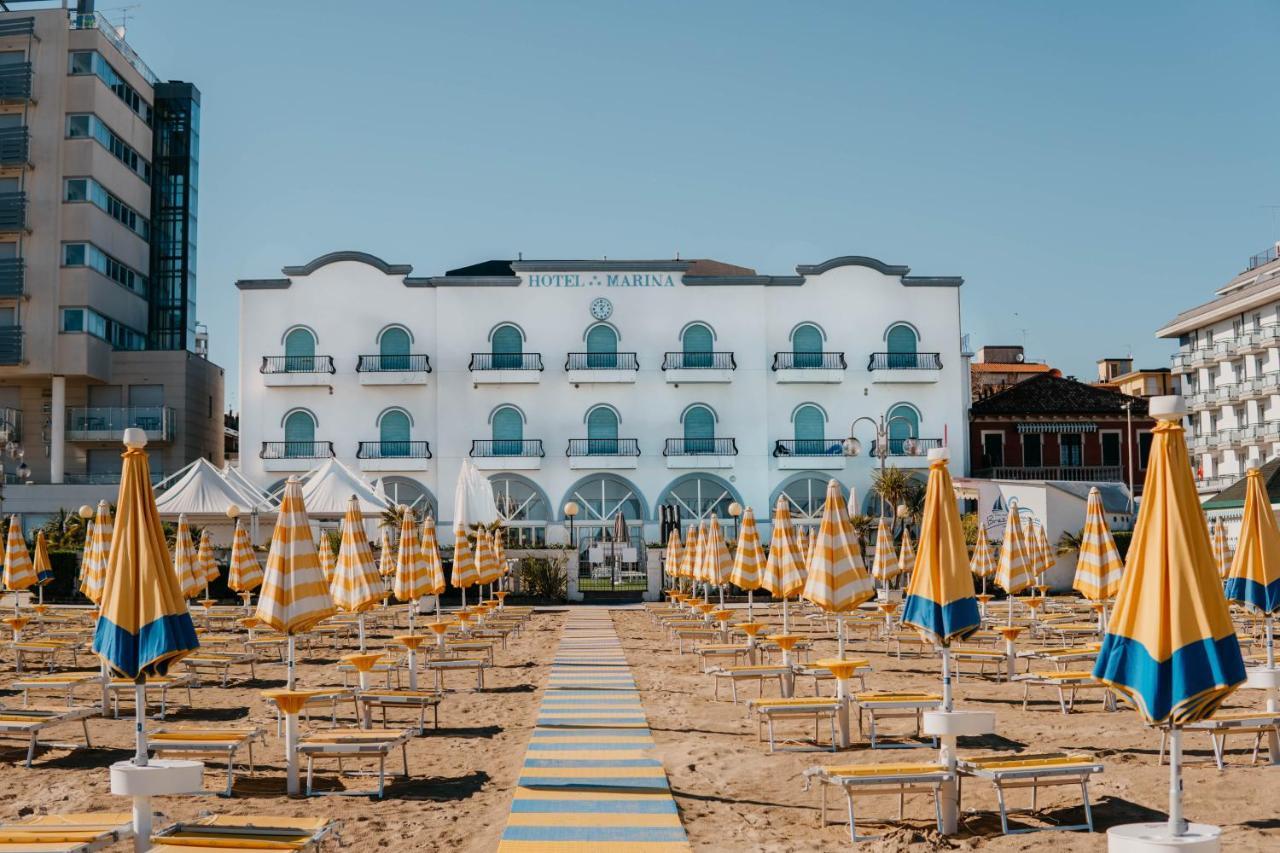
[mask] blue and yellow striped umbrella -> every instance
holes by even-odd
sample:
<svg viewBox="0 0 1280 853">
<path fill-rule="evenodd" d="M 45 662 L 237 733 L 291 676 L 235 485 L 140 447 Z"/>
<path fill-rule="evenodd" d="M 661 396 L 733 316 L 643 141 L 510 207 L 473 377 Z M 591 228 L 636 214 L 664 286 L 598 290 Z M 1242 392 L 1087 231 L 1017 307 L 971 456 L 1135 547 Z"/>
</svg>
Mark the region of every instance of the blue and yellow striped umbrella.
<svg viewBox="0 0 1280 853">
<path fill-rule="evenodd" d="M 1273 614 L 1280 610 L 1280 532 L 1259 469 L 1253 468 L 1247 472 L 1244 511 L 1236 549 L 1225 584 L 1225 598 L 1264 614 Z"/>
<path fill-rule="evenodd" d="M 930 467 L 922 518 L 919 544 L 901 618 L 902 624 L 914 628 L 928 640 L 938 645 L 949 646 L 952 641 L 968 637 L 978 629 L 981 621 L 964 534 L 947 465 L 949 453 L 943 448 L 930 451 Z"/>
<path fill-rule="evenodd" d="M 126 450 L 124 454 L 116 516 L 101 600 L 101 611 L 91 648 L 113 672 L 130 679 L 165 676 L 172 664 L 199 648 L 195 630 L 170 559 L 151 485 L 145 437 L 141 430 L 125 430 Z"/>
<path fill-rule="evenodd" d="M 33 569 L 37 578 L 36 582 L 38 586 L 43 587 L 54 580 L 54 573 L 51 565 L 46 538 L 43 531 L 37 531 L 33 558 Z"/>
<path fill-rule="evenodd" d="M 96 515 L 87 539 L 82 559 L 80 590 L 95 606 L 100 604 L 113 531 L 113 523 L 108 502 L 102 499 L 97 506 Z"/>
<path fill-rule="evenodd" d="M 1199 507 L 1178 406 L 1158 398 L 1151 403 L 1152 414 L 1161 420 L 1154 427 L 1142 502 L 1116 601 L 1092 674 L 1127 695 L 1147 723 L 1181 725 L 1207 718 L 1245 679 L 1244 663 L 1215 564 L 1207 526 Z"/>
<path fill-rule="evenodd" d="M 21 528 L 22 526 L 18 516 L 14 515 L 10 519 L 7 535 L 3 569 L 3 578 L 5 589 L 16 591 L 27 589 L 35 584 L 37 579 Z"/>
</svg>

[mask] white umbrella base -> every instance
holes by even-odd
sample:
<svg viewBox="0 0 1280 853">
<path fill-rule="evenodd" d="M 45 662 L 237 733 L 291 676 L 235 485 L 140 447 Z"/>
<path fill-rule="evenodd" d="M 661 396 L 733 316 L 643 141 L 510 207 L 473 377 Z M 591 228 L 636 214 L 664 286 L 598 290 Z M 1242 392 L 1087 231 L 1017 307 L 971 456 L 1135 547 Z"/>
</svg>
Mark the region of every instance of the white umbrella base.
<svg viewBox="0 0 1280 853">
<path fill-rule="evenodd" d="M 200 793 L 203 789 L 203 762 L 172 759 L 151 759 L 146 766 L 139 766 L 130 761 L 117 762 L 110 767 L 111 792 L 116 796 L 131 796 L 135 853 L 151 849 L 153 814 L 151 800 L 152 796 Z"/>
<path fill-rule="evenodd" d="M 1188 823 L 1185 834 L 1175 837 L 1170 836 L 1168 822 L 1156 822 L 1124 825 L 1113 827 L 1107 831 L 1109 853 L 1198 853 L 1217 853 L 1220 849 L 1220 827 L 1194 823 Z"/>
<path fill-rule="evenodd" d="M 1280 667 L 1268 669 L 1264 666 L 1246 669 L 1246 680 L 1245 687 L 1254 689 L 1273 690 L 1280 690 Z"/>
<path fill-rule="evenodd" d="M 935 737 L 979 736 L 993 733 L 995 729 L 995 713 L 983 711 L 927 711 L 922 713 L 922 723 L 921 730 L 923 734 Z"/>
</svg>

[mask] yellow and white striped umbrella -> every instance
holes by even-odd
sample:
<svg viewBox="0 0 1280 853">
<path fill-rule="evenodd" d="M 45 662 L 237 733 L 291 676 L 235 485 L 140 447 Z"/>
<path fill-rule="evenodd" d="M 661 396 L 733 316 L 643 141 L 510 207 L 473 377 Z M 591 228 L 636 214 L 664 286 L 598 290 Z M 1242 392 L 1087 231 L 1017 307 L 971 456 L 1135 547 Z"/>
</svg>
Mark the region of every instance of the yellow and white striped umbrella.
<svg viewBox="0 0 1280 853">
<path fill-rule="evenodd" d="M 424 595 L 428 594 L 427 589 L 430 581 L 427 563 L 422 551 L 417 523 L 411 511 L 406 509 L 403 514 L 393 591 L 397 599 L 407 602 L 415 602 Z"/>
<path fill-rule="evenodd" d="M 676 578 L 680 577 L 680 571 L 684 550 L 680 536 L 679 529 L 675 528 L 671 532 L 667 544 L 665 554 L 665 570 L 668 575 Z"/>
<path fill-rule="evenodd" d="M 100 604 L 110 552 L 113 524 L 109 505 L 106 500 L 101 500 L 98 505 L 92 528 L 86 543 L 81 570 L 80 591 L 92 602 L 96 605 Z"/>
<path fill-rule="evenodd" d="M 1047 533 L 1043 524 L 1037 522 L 1033 527 L 1038 560 L 1035 573 L 1038 583 L 1045 584 L 1045 575 L 1056 565 L 1057 559 L 1055 554 L 1048 541 Z"/>
<path fill-rule="evenodd" d="M 766 561 L 752 507 L 745 507 L 742 512 L 741 523 L 733 565 L 728 581 L 740 589 L 751 592 L 762 587 L 764 569 Z"/>
<path fill-rule="evenodd" d="M 996 554 L 983 528 L 979 527 L 975 547 L 971 559 L 970 568 L 972 573 L 981 578 L 985 579 L 994 575 L 997 568 L 997 559 Z"/>
<path fill-rule="evenodd" d="M 465 530 L 459 529 L 455 531 L 455 546 L 451 577 L 451 585 L 455 588 L 464 590 L 478 583 L 478 573 L 475 555 Z"/>
<path fill-rule="evenodd" d="M 184 597 L 189 599 L 197 597 L 204 585 L 203 575 L 198 570 L 196 560 L 196 549 L 191 536 L 190 527 L 185 514 L 179 516 L 175 540 L 173 559 L 173 567 Z"/>
<path fill-rule="evenodd" d="M 217 565 L 209 529 L 206 527 L 202 532 L 197 550 L 196 561 L 196 571 L 205 586 L 217 579 L 220 573 Z"/>
<path fill-rule="evenodd" d="M 1228 541 L 1226 526 L 1223 519 L 1219 517 L 1214 521 L 1212 536 L 1212 543 L 1214 559 L 1220 575 L 1224 580 L 1229 575 L 1233 559 L 1233 553 Z"/>
<path fill-rule="evenodd" d="M 493 584 L 501 575 L 501 570 L 496 557 L 493 534 L 483 529 L 478 533 L 476 553 L 477 559 L 478 583 L 483 584 Z"/>
<path fill-rule="evenodd" d="M 807 571 L 810 551 L 808 528 L 799 525 L 795 530 L 796 549 L 800 559 L 802 567 Z"/>
<path fill-rule="evenodd" d="M 1087 502 L 1085 523 L 1078 555 L 1073 587 L 1089 600 L 1099 601 L 1114 598 L 1119 589 L 1123 574 L 1124 565 L 1106 522 L 1100 491 L 1095 487 L 1090 489 Z"/>
<path fill-rule="evenodd" d="M 426 563 L 428 579 L 426 594 L 440 596 L 446 591 L 446 580 L 438 543 L 434 518 L 429 513 L 424 519 L 422 530 L 421 549 Z"/>
<path fill-rule="evenodd" d="M 706 551 L 708 532 L 705 518 L 699 524 L 695 541 L 693 565 L 693 580 L 703 583 L 709 583 L 706 574 Z"/>
<path fill-rule="evenodd" d="M 301 483 L 296 476 L 291 476 L 284 488 L 266 562 L 263 582 L 256 609 L 256 616 L 271 629 L 291 635 L 304 632 L 336 611 L 332 596 L 320 566 L 302 495 Z"/>
<path fill-rule="evenodd" d="M 842 613 L 856 609 L 860 604 L 875 596 L 873 582 L 864 565 L 861 550 L 847 512 L 843 490 L 837 480 L 831 479 L 828 484 L 821 523 L 813 539 L 813 557 L 809 565 L 802 596 L 824 611 Z M 839 637 L 843 647 L 843 631 Z"/>
<path fill-rule="evenodd" d="M 492 538 L 493 551 L 499 567 L 499 577 L 510 574 L 510 566 L 507 560 L 505 549 L 505 544 L 506 532 L 502 529 L 494 531 Z"/>
<path fill-rule="evenodd" d="M 13 591 L 24 590 L 34 585 L 37 579 L 26 543 L 22 533 L 20 519 L 14 514 L 10 519 L 7 537 L 3 571 L 4 587 Z"/>
<path fill-rule="evenodd" d="M 717 517 L 713 515 L 708 526 L 707 540 L 704 546 L 704 574 L 706 582 L 714 586 L 723 586 L 728 580 L 733 568 L 733 561 Z M 723 589 L 720 596 L 723 597 Z"/>
<path fill-rule="evenodd" d="M 396 572 L 397 554 L 394 538 L 394 528 L 390 525 L 384 523 L 381 527 L 379 556 L 379 573 L 383 578 L 392 577 Z"/>
<path fill-rule="evenodd" d="M 886 583 L 898 574 L 898 560 L 894 546 L 890 523 L 887 517 L 881 516 L 878 523 L 876 535 L 875 547 L 871 572 L 876 579 Z"/>
<path fill-rule="evenodd" d="M 681 559 L 681 576 L 693 582 L 697 580 L 696 571 L 697 529 L 691 526 L 686 532 L 683 553 Z"/>
<path fill-rule="evenodd" d="M 776 504 L 773 517 L 770 543 L 763 585 L 772 595 L 784 599 L 798 594 L 804 589 L 806 574 L 792 522 L 786 496 L 781 496 Z"/>
<path fill-rule="evenodd" d="M 364 528 L 364 522 L 358 499 L 352 496 L 343 520 L 341 541 L 331 591 L 335 605 L 338 609 L 351 613 L 360 613 L 370 609 L 382 600 L 383 587 Z"/>
<path fill-rule="evenodd" d="M 252 591 L 262 583 L 263 573 L 255 553 L 248 533 L 241 521 L 237 520 L 233 538 L 228 579 L 228 587 L 234 591 L 244 593 Z"/>
<path fill-rule="evenodd" d="M 1005 534 L 1001 545 L 995 580 L 1011 597 L 1030 586 L 1034 583 L 1032 557 L 1025 540 L 1023 526 L 1018 519 L 1018 509 L 1016 500 L 1010 499 L 1008 507 L 1008 519 L 1005 526 Z"/>
<path fill-rule="evenodd" d="M 913 545 L 909 529 L 904 526 L 897 566 L 898 574 L 909 574 L 914 570 L 916 561 L 916 552 Z"/>
<path fill-rule="evenodd" d="M 331 540 L 328 531 L 322 530 L 317 551 L 317 558 L 323 575 L 327 583 L 332 584 L 336 568 L 336 557 L 333 551 Z"/>
<path fill-rule="evenodd" d="M 805 544 L 805 548 L 804 553 L 806 570 L 811 565 L 815 557 L 817 540 L 819 531 L 817 527 L 808 527 L 806 531 L 807 538 Z"/>
</svg>

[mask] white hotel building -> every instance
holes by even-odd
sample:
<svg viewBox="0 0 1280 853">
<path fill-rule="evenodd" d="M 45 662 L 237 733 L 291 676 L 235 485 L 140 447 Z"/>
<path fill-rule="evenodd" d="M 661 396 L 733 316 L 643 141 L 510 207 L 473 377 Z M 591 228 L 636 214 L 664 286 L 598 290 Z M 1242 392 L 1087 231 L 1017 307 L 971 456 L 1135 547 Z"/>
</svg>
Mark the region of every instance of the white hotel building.
<svg viewBox="0 0 1280 853">
<path fill-rule="evenodd" d="M 1272 459 L 1280 449 L 1280 242 L 1274 247 L 1250 258 L 1247 267 L 1215 292 L 1215 299 L 1180 313 L 1156 333 L 1158 337 L 1177 339 L 1179 347 L 1172 361 L 1172 373 L 1182 375 L 1182 388 L 1188 404 L 1190 427 L 1187 438 L 1200 492 L 1217 492 L 1244 476 L 1250 462 Z"/>
<path fill-rule="evenodd" d="M 489 475 L 516 541 L 537 544 L 567 541 L 566 503 L 577 503 L 576 535 L 589 537 L 622 513 L 635 537 L 658 540 L 660 506 L 677 505 L 685 522 L 715 513 L 725 522 L 731 501 L 753 507 L 766 530 L 771 505 L 785 493 L 800 523 L 818 520 L 827 479 L 838 478 L 865 507 L 875 458 L 875 427 L 863 420 L 853 429 L 864 449 L 855 459 L 842 456 L 841 443 L 858 417 L 889 418 L 889 465 L 925 470 L 927 448 L 949 443 L 956 473 L 964 473 L 967 374 L 961 347 L 959 278 L 910 276 L 908 268 L 854 255 L 796 267 L 796 275 L 772 276 L 711 260 L 615 260 L 489 261 L 431 277 L 359 252 L 336 252 L 284 270 L 281 278 L 240 281 L 241 467 L 254 482 L 270 487 L 333 456 L 377 481 L 391 499 L 434 511 L 448 542 L 454 484 L 464 458 Z M 919 439 L 919 456 L 903 452 L 907 437 Z"/>
</svg>

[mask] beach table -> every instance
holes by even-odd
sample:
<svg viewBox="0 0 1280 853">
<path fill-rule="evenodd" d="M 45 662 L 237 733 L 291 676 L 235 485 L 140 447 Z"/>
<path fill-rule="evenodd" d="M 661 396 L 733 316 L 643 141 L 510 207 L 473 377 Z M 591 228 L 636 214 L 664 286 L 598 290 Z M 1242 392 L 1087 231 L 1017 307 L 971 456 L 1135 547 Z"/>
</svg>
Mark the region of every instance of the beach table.
<svg viewBox="0 0 1280 853">
<path fill-rule="evenodd" d="M 16 709 L 0 707 L 0 736 L 29 741 L 25 763 L 25 768 L 31 768 L 35 750 L 39 743 L 38 736 L 45 729 L 66 722 L 80 721 L 82 725 L 86 749 L 91 747 L 87 718 L 98 714 L 98 709 L 82 708 L 71 708 L 60 711 L 39 710 L 26 708 Z M 49 743 L 45 745 L 62 748 L 76 749 L 71 745 Z"/>
<path fill-rule="evenodd" d="M 921 737 L 922 712 L 937 710 L 942 706 L 942 696 L 937 694 L 905 692 L 872 692 L 857 693 L 853 697 L 853 702 L 858 711 L 858 727 L 860 736 L 867 736 L 872 749 L 885 748 L 914 748 L 915 744 L 896 743 L 884 744 L 879 743 L 878 725 L 888 719 L 909 719 L 915 722 L 914 737 Z M 869 735 L 864 728 L 864 713 L 869 721 Z M 935 749 L 937 744 L 933 738 Z"/>
<path fill-rule="evenodd" d="M 957 760 L 958 769 L 964 774 L 990 781 L 995 789 L 1000 811 L 1002 831 L 1005 835 L 1043 831 L 1035 828 L 1013 830 L 1009 828 L 1006 792 L 1011 789 L 1031 788 L 1032 793 L 1031 812 L 1037 811 L 1038 788 L 1076 784 L 1080 787 L 1086 820 L 1083 824 L 1050 827 L 1045 829 L 1093 831 L 1093 821 L 1088 792 L 1089 779 L 1095 773 L 1103 772 L 1104 767 L 1085 754 L 1055 753 L 986 755 L 964 757 Z"/>
<path fill-rule="evenodd" d="M 400 731 L 390 730 L 336 729 L 320 733 L 312 733 L 302 738 L 297 747 L 298 753 L 307 759 L 306 794 L 310 796 L 316 793 L 313 789 L 313 776 L 314 762 L 319 759 L 333 759 L 337 761 L 339 774 L 343 774 L 342 759 L 362 759 L 375 758 L 378 762 L 378 784 L 376 790 L 321 792 L 328 795 L 365 796 L 373 795 L 380 799 L 384 796 L 387 756 L 399 746 L 402 754 L 404 778 L 409 778 L 407 755 L 407 743 L 414 733 L 409 729 Z"/>
</svg>

